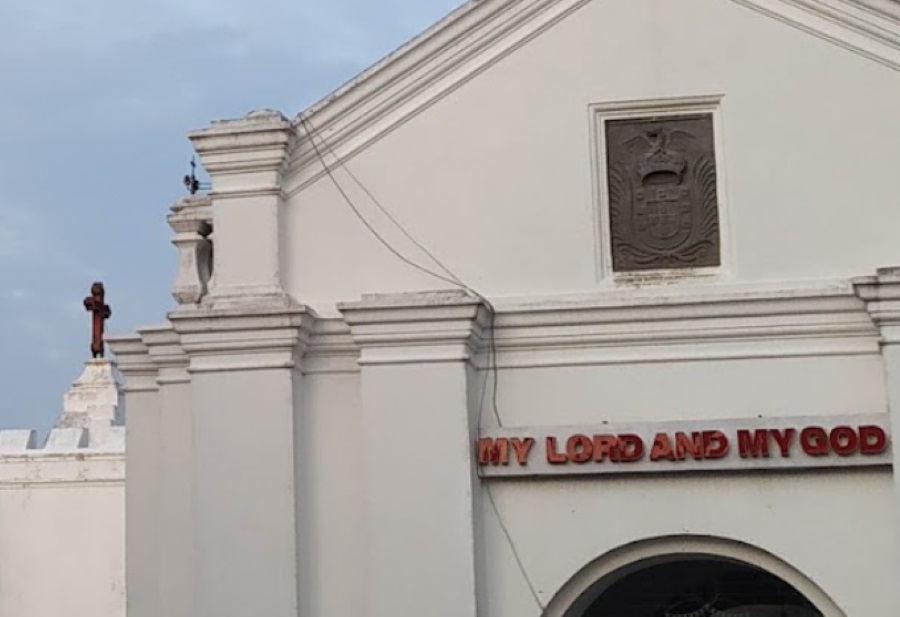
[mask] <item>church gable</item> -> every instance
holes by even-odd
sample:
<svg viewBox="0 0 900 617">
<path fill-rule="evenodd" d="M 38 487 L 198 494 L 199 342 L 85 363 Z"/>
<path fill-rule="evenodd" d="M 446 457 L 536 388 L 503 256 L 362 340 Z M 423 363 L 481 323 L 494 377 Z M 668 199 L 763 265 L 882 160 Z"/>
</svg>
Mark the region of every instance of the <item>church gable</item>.
<svg viewBox="0 0 900 617">
<path fill-rule="evenodd" d="M 299 139 L 283 189 L 292 201 L 286 218 L 291 245 L 291 287 L 303 298 L 314 292 L 325 303 L 363 293 L 377 276 L 397 291 L 435 285 L 389 255 L 355 218 L 322 170 L 309 138 L 311 131 L 330 161 L 340 160 L 415 236 L 465 280 L 482 280 L 483 292 L 513 295 L 582 291 L 662 277 L 681 281 L 742 280 L 747 282 L 853 276 L 897 260 L 888 230 L 900 215 L 882 206 L 894 197 L 882 179 L 891 175 L 891 161 L 900 158 L 900 141 L 882 138 L 897 122 L 900 19 L 853 2 L 789 2 L 785 0 L 632 0 L 518 0 L 465 5 L 437 29 L 294 122 Z M 655 140 L 646 130 L 613 144 L 608 130 L 629 122 L 675 135 L 660 152 L 686 161 L 675 184 L 641 193 L 649 185 L 618 181 L 607 156 L 630 157 L 631 173 L 641 171 L 632 139 Z M 370 220 L 384 219 L 364 193 L 343 177 L 357 205 Z M 404 253 L 418 254 L 418 249 L 386 224 L 378 230 Z M 703 124 L 685 131 L 683 122 Z M 654 183 L 661 173 L 641 178 Z"/>
<path fill-rule="evenodd" d="M 293 121 L 298 127 L 302 116 L 315 120 L 317 128 L 327 134 L 331 146 L 360 145 L 353 137 L 413 100 L 413 108 L 426 106 L 443 92 L 488 67 L 514 49 L 593 0 L 470 0 L 442 20 L 313 105 Z M 896 70 L 900 70 L 900 3 L 896 0 L 724 0 L 743 7 Z M 304 148 L 294 156 L 295 172 L 315 160 L 312 148 Z M 614 20 L 619 0 L 608 0 L 603 2 Z M 425 91 L 448 75 L 453 75 L 440 87 Z M 390 130 L 392 123 L 387 123 L 380 131 Z"/>
</svg>

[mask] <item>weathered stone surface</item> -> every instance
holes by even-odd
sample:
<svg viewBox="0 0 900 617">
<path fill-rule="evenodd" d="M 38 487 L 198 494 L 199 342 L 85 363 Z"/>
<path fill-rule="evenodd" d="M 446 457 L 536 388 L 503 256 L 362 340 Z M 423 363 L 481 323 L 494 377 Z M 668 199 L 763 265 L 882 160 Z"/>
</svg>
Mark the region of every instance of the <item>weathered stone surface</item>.
<svg viewBox="0 0 900 617">
<path fill-rule="evenodd" d="M 89 430 L 89 446 L 93 447 L 103 445 L 113 425 L 123 425 L 123 407 L 120 400 L 122 389 L 122 384 L 114 363 L 107 359 L 98 358 L 88 361 L 82 374 L 73 384 L 64 396 L 63 410 L 53 428 L 60 429 L 80 428 Z"/>
<path fill-rule="evenodd" d="M 715 157 L 712 118 L 709 114 L 658 119 L 611 120 L 607 125 L 607 137 L 610 232 L 614 270 L 620 272 L 666 269 L 712 267 L 720 265 L 720 249 Z"/>
</svg>

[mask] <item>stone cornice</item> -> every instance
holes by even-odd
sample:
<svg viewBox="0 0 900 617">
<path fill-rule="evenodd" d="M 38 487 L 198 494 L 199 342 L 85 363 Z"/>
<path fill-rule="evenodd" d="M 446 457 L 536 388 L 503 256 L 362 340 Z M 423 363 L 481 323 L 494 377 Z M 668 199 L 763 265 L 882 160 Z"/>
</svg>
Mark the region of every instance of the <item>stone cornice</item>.
<svg viewBox="0 0 900 617">
<path fill-rule="evenodd" d="M 150 359 L 159 369 L 157 381 L 161 385 L 172 383 L 184 383 L 189 381 L 187 370 L 189 359 L 182 347 L 180 337 L 170 324 L 144 328 L 138 331 L 147 349 Z"/>
<path fill-rule="evenodd" d="M 853 281 L 857 295 L 865 302 L 874 322 L 880 327 L 882 342 L 887 343 L 900 343 L 900 267 L 880 268 L 875 276 L 857 278 Z"/>
<path fill-rule="evenodd" d="M 475 351 L 481 347 L 490 319 L 490 314 L 483 301 L 464 292 L 455 290 L 430 292 L 363 296 L 362 301 L 341 303 L 338 307 L 350 329 L 353 340 L 360 349 L 360 365 L 439 362 L 470 359 Z"/>
<path fill-rule="evenodd" d="M 80 487 L 88 484 L 113 485 L 124 486 L 126 473 L 125 452 L 93 452 L 89 450 L 61 452 L 51 452 L 38 449 L 17 453 L 2 453 L 3 463 L 0 467 L 0 490 L 39 486 L 44 488 L 63 487 L 74 484 Z"/>
<path fill-rule="evenodd" d="M 156 391 L 158 387 L 156 381 L 158 373 L 158 366 L 150 359 L 149 350 L 142 340 L 140 334 L 134 333 L 133 334 L 109 336 L 106 340 L 110 349 L 115 354 L 118 371 L 126 378 L 124 392 Z"/>
<path fill-rule="evenodd" d="M 891 3 L 877 0 L 731 0 L 737 3 L 893 69 L 900 70 L 900 9 Z"/>
<path fill-rule="evenodd" d="M 494 302 L 498 310 L 495 339 L 501 367 L 527 367 L 677 361 L 874 354 L 878 354 L 878 331 L 864 306 L 847 282 L 821 285 L 774 288 L 758 288 L 742 286 L 664 292 L 658 289 L 646 295 L 625 292 L 567 301 Z"/>
<path fill-rule="evenodd" d="M 288 159 L 294 144 L 296 132 L 292 123 L 279 113 L 270 109 L 249 113 L 245 118 L 213 122 L 210 127 L 188 134 L 195 149 L 201 157 L 205 169 L 213 176 L 214 189 L 218 190 L 216 175 L 243 174 L 258 172 L 280 172 Z M 241 187 L 245 190 L 261 190 L 267 186 L 263 184 L 259 186 Z"/>
<path fill-rule="evenodd" d="M 359 350 L 353 339 L 349 326 L 342 319 L 318 319 L 315 324 L 313 335 L 304 355 L 302 370 L 304 374 L 354 373 L 359 371 L 358 359 L 359 355 Z"/>
<path fill-rule="evenodd" d="M 170 324 L 143 328 L 138 331 L 142 341 L 147 348 L 149 357 L 157 366 L 164 367 L 186 365 L 187 357 L 182 348 L 179 335 Z"/>
<path fill-rule="evenodd" d="M 308 118 L 322 140 L 343 160 L 349 159 L 438 100 L 585 4 L 588 0 L 491 0 L 466 4 L 420 35 L 302 113 L 294 122 L 304 143 L 295 151 L 285 183 L 288 195 L 297 192 L 320 176 L 321 172 L 302 173 L 318 160 L 307 139 L 300 118 Z M 730 0 L 736 3 L 892 68 L 900 71 L 900 9 L 886 0 Z"/>
<path fill-rule="evenodd" d="M 167 220 L 170 226 L 177 234 L 194 233 L 205 237 L 210 233 L 213 218 L 212 211 L 212 200 L 209 195 L 192 195 L 192 196 L 181 199 L 171 206 Z"/>
<path fill-rule="evenodd" d="M 337 151 L 341 159 L 348 159 L 507 55 L 522 44 L 582 6 L 590 0 L 494 0 L 466 3 L 437 24 L 314 105 L 293 121 L 302 139 L 293 156 L 285 181 L 285 191 L 289 196 L 319 178 L 321 171 L 308 178 L 300 173 L 316 161 L 318 156 L 310 145 L 301 117 L 309 120 L 320 139 L 327 142 L 327 149 Z"/>
<path fill-rule="evenodd" d="M 177 310 L 168 316 L 180 339 L 182 348 L 189 358 L 190 363 L 188 371 L 192 373 L 296 367 L 309 343 L 316 319 L 315 313 L 303 306 L 288 307 L 268 305 L 261 303 L 255 306 L 224 308 L 201 307 Z"/>
</svg>

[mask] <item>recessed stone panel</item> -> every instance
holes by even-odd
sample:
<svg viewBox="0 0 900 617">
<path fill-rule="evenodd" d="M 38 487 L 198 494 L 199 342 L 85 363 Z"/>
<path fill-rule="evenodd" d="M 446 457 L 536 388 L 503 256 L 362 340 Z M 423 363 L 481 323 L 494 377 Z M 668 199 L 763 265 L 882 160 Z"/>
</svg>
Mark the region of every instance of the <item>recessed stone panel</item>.
<svg viewBox="0 0 900 617">
<path fill-rule="evenodd" d="M 619 272 L 715 267 L 721 265 L 716 166 L 712 114 L 697 114 L 673 117 L 609 120 L 606 125 L 609 222 L 613 270 Z"/>
</svg>

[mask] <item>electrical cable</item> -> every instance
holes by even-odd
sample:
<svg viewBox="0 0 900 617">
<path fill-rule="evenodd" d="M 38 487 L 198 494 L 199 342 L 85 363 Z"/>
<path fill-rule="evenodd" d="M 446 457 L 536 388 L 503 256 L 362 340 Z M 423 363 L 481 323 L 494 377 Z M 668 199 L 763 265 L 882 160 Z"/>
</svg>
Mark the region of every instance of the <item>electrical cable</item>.
<svg viewBox="0 0 900 617">
<path fill-rule="evenodd" d="M 353 213 L 373 236 L 392 254 L 403 262 L 421 272 L 462 289 L 474 296 L 485 304 L 490 311 L 488 367 L 480 396 L 478 419 L 476 429 L 480 440 L 484 402 L 488 379 L 492 376 L 492 408 L 499 426 L 503 426 L 498 404 L 498 391 L 499 375 L 495 334 L 496 310 L 490 301 L 483 295 L 466 284 L 426 247 L 412 236 L 395 217 L 391 214 L 338 156 L 322 136 L 318 135 L 319 139 L 342 169 L 398 230 L 438 266 L 447 276 L 437 273 L 405 256 L 385 239 L 364 216 L 338 181 L 316 142 L 317 131 L 310 121 L 301 113 L 299 119 L 304 128 L 314 152 L 325 173 Z M 488 483 L 484 483 L 484 488 L 489 501 L 497 517 L 498 522 L 511 549 L 513 556 L 535 602 L 543 613 L 545 608 L 534 585 L 525 567 L 515 543 L 501 515 Z"/>
<path fill-rule="evenodd" d="M 513 556 L 533 599 L 539 608 L 542 614 L 546 608 L 541 600 L 533 582 L 528 574 L 516 545 L 507 527 L 504 522 L 494 498 L 489 483 L 484 484 L 486 494 L 491 505 L 495 513 L 498 522 L 510 547 Z"/>
<path fill-rule="evenodd" d="M 355 215 L 386 249 L 409 265 L 433 277 L 463 289 L 483 302 L 490 311 L 488 372 L 492 377 L 492 409 L 499 426 L 503 426 L 498 404 L 498 394 L 499 372 L 497 362 L 498 356 L 495 335 L 496 310 L 491 302 L 482 294 L 465 283 L 431 251 L 415 238 L 387 209 L 340 158 L 308 118 L 301 112 L 298 117 L 308 137 L 316 155 L 325 172 Z M 315 142 L 316 137 L 343 170 L 397 229 L 446 273 L 446 277 L 420 265 L 403 255 L 379 234 L 353 203 L 346 191 L 340 185 L 324 158 L 322 151 Z M 477 427 L 480 433 L 482 423 L 483 405 L 480 405 Z M 486 374 L 485 387 L 487 383 Z"/>
<path fill-rule="evenodd" d="M 334 176 L 332 171 L 327 164 L 312 136 L 311 132 L 307 127 L 307 133 L 310 138 L 310 142 L 323 167 L 323 169 L 342 197 L 345 202 L 351 209 L 356 216 L 376 239 L 390 252 L 399 259 L 408 265 L 426 274 L 456 286 L 462 286 L 458 282 L 435 272 L 409 259 L 392 246 L 389 242 L 378 233 L 367 219 L 362 214 L 355 205 L 347 193 Z M 304 117 L 300 115 L 301 123 L 305 122 Z"/>
</svg>

